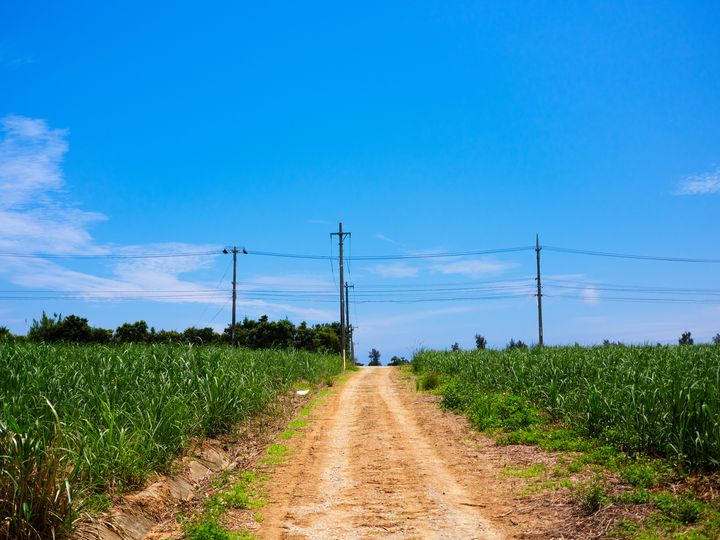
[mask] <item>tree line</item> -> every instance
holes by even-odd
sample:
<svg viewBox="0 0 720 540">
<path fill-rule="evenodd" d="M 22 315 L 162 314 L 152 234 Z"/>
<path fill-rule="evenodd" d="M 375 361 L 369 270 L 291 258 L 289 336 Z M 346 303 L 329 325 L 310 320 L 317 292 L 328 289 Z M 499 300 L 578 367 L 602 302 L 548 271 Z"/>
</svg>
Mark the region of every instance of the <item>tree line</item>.
<svg viewBox="0 0 720 540">
<path fill-rule="evenodd" d="M 505 350 L 518 349 L 527 349 L 528 345 L 521 340 L 517 340 L 511 339 L 505 346 Z M 678 340 L 678 345 L 693 345 L 695 342 L 690 331 L 683 332 Z M 483 350 L 487 348 L 487 340 L 482 334 L 476 334 L 475 337 L 476 350 Z M 604 339 L 602 345 L 605 346 L 623 346 L 623 342 L 613 342 L 607 339 Z M 720 332 L 712 338 L 712 343 L 716 345 L 720 345 Z M 460 351 L 461 348 L 458 342 L 454 342 L 450 348 L 453 351 Z M 575 343 L 575 346 L 580 346 L 580 343 Z"/>
<path fill-rule="evenodd" d="M 150 326 L 143 320 L 120 325 L 115 330 L 91 326 L 86 318 L 75 315 L 63 316 L 59 314 L 48 315 L 44 312 L 39 320 L 34 320 L 26 336 L 14 336 L 5 326 L 0 326 L 0 340 L 23 340 L 52 343 L 96 343 L 100 344 L 123 343 L 191 343 L 196 345 L 229 344 L 231 339 L 231 325 L 227 326 L 221 334 L 208 327 L 200 328 L 190 327 L 181 332 L 173 330 L 157 330 Z M 271 322 L 266 314 L 256 320 L 246 318 L 236 326 L 236 342 L 238 346 L 252 349 L 275 348 L 291 348 L 319 352 L 340 352 L 340 323 L 317 324 L 310 326 L 304 321 L 297 325 L 286 319 Z"/>
</svg>

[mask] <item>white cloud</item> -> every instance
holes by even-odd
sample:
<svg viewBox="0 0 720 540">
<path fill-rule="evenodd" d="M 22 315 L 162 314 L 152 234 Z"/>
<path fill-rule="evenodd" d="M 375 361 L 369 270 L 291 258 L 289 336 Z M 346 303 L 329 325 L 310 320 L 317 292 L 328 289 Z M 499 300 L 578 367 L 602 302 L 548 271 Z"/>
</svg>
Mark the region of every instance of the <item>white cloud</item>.
<svg viewBox="0 0 720 540">
<path fill-rule="evenodd" d="M 210 294 L 197 291 L 206 291 L 214 287 L 209 284 L 181 280 L 179 275 L 208 265 L 206 260 L 199 264 L 186 263 L 185 268 L 175 267 L 164 268 L 160 265 L 136 266 L 137 272 L 123 263 L 112 263 L 108 277 L 84 271 L 74 270 L 52 260 L 10 257 L 4 257 L 0 273 L 5 274 L 12 283 L 26 289 L 45 291 L 52 291 L 54 295 L 67 296 L 92 301 L 110 301 L 129 298 L 138 300 L 219 304 L 225 302 L 229 296 L 223 297 L 220 292 Z"/>
<path fill-rule="evenodd" d="M 432 270 L 443 275 L 451 275 L 455 274 L 467 277 L 475 277 L 501 274 L 507 270 L 519 266 L 515 263 L 508 263 L 486 260 L 457 260 L 450 262 L 444 262 L 449 260 L 443 258 L 443 262 L 439 262 L 432 265 Z"/>
<path fill-rule="evenodd" d="M 30 253 L 99 255 L 111 252 L 123 255 L 146 253 L 161 253 L 206 251 L 218 247 L 171 243 L 136 246 L 103 246 L 94 240 L 88 228 L 94 223 L 107 218 L 101 214 L 79 210 L 67 200 L 66 184 L 62 168 L 63 157 L 68 150 L 67 130 L 49 128 L 47 121 L 11 115 L 0 119 L 0 242 L 0 250 L 7 253 Z M 72 291 L 107 292 L 107 298 L 117 298 L 120 292 L 161 290 L 188 291 L 207 287 L 180 279 L 179 275 L 207 268 L 213 260 L 208 257 L 187 257 L 152 259 L 113 259 L 105 262 L 107 277 L 69 268 L 66 261 L 4 256 L 0 270 L 10 282 L 22 287 L 65 292 Z M 208 301 L 194 298 L 190 301 Z"/>
<path fill-rule="evenodd" d="M 63 201 L 64 180 L 61 167 L 63 157 L 69 148 L 66 141 L 67 131 L 49 128 L 45 121 L 10 115 L 0 120 L 0 215 L 0 250 L 21 252 L 36 251 L 58 254 L 76 252 L 95 254 L 104 251 L 98 246 L 93 245 L 92 238 L 86 227 L 105 218 L 102 214 L 82 211 Z"/>
<path fill-rule="evenodd" d="M 591 305 L 595 305 L 599 303 L 600 298 L 600 294 L 597 288 L 589 286 L 582 289 L 582 297 L 585 304 Z"/>
<path fill-rule="evenodd" d="M 147 283 L 150 288 L 162 285 L 164 281 L 172 280 L 178 285 L 176 278 L 181 274 L 208 268 L 212 266 L 213 258 L 206 255 L 157 258 L 139 258 L 119 259 L 114 265 L 113 273 L 122 280 Z M 126 246 L 115 248 L 114 252 L 122 255 L 159 254 L 187 253 L 216 251 L 219 255 L 220 251 L 218 246 L 190 244 L 176 242 L 174 243 L 154 243 L 142 245 Z"/>
<path fill-rule="evenodd" d="M 103 291 L 117 291 L 131 289 L 131 285 L 112 278 L 106 278 L 70 269 L 51 261 L 41 259 L 3 258 L 2 272 L 8 274 L 10 281 L 19 286 L 30 289 L 50 290 L 63 292 L 76 291 L 85 291 L 92 293 Z"/>
<path fill-rule="evenodd" d="M 72 254 L 93 255 L 114 254 L 127 256 L 149 254 L 220 251 L 220 246 L 179 243 L 153 243 L 141 245 L 104 245 L 96 241 L 90 233 L 91 224 L 108 218 L 99 213 L 81 210 L 70 202 L 62 165 L 63 159 L 68 149 L 68 131 L 49 127 L 46 121 L 11 115 L 0 119 L 0 251 L 7 253 L 62 255 Z M 97 302 L 117 301 L 128 298 L 139 301 L 178 303 L 201 303 L 229 311 L 229 282 L 218 284 L 216 280 L 188 279 L 183 276 L 211 268 L 214 257 L 202 255 L 183 257 L 101 259 L 93 261 L 18 257 L 2 257 L 0 273 L 9 282 L 34 295 L 33 291 L 52 291 L 54 295 Z M 317 291 L 318 300 L 327 300 L 327 292 L 336 292 L 331 280 L 304 275 L 256 276 L 242 283 L 238 296 L 238 314 L 254 317 L 265 314 L 275 317 L 287 316 L 314 321 L 334 320 L 336 310 L 308 307 L 306 299 L 295 304 L 290 300 L 276 301 L 253 298 L 253 291 L 278 288 Z M 212 320 L 217 328 L 225 326 Z"/>
<path fill-rule="evenodd" d="M 4 209 L 33 202 L 38 195 L 45 196 L 48 190 L 59 190 L 63 184 L 61 165 L 62 159 L 68 148 L 66 140 L 67 131 L 49 128 L 44 120 L 36 120 L 10 114 L 0 121 L 0 130 L 3 136 L 0 146 L 0 188 L 3 194 L 0 204 Z"/>
<path fill-rule="evenodd" d="M 409 278 L 416 277 L 419 273 L 419 267 L 409 265 L 405 263 L 394 263 L 392 264 L 372 266 L 368 268 L 371 273 L 387 278 Z"/>
<path fill-rule="evenodd" d="M 376 233 L 375 236 L 376 238 L 388 243 L 395 244 L 393 245 L 397 244 L 397 242 L 391 238 L 387 236 L 380 233 Z"/>
<path fill-rule="evenodd" d="M 720 194 L 720 166 L 713 171 L 708 172 L 698 175 L 688 177 L 679 183 L 678 188 L 675 194 L 679 195 Z"/>
</svg>

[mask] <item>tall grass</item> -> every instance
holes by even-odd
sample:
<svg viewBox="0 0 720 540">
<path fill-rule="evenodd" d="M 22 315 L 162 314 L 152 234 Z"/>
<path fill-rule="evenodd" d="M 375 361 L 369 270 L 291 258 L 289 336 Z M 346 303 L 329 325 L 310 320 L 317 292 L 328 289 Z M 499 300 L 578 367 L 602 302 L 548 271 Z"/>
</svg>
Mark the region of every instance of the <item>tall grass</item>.
<svg viewBox="0 0 720 540">
<path fill-rule="evenodd" d="M 416 372 L 435 372 L 454 376 L 474 387 L 476 392 L 505 392 L 522 396 L 549 412 L 553 418 L 563 420 L 591 435 L 609 441 L 627 450 L 644 452 L 668 458 L 692 468 L 717 468 L 720 463 L 720 346 L 625 347 L 612 346 L 591 348 L 563 347 L 528 350 L 448 352 L 427 351 L 419 353 L 412 361 Z"/>
<path fill-rule="evenodd" d="M 228 347 L 198 347 L 175 345 L 84 346 L 29 344 L 0 344 L 0 538 L 47 538 L 64 533 L 76 503 L 73 496 L 139 486 L 151 471 L 168 466 L 171 456 L 179 451 L 193 436 L 218 434 L 267 406 L 270 401 L 299 379 L 318 382 L 342 370 L 338 356 L 287 350 L 233 350 Z"/>
</svg>

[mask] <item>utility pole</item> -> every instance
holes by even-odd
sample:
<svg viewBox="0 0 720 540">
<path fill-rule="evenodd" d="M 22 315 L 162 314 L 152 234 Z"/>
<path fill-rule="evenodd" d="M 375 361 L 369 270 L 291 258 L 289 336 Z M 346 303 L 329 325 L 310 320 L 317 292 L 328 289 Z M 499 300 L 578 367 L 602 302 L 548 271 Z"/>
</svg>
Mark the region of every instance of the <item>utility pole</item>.
<svg viewBox="0 0 720 540">
<path fill-rule="evenodd" d="M 539 243 L 539 235 L 536 235 L 536 246 L 537 278 L 537 293 L 538 315 L 539 348 L 542 348 L 544 344 L 543 339 L 542 305 L 541 273 L 540 268 L 540 257 L 541 247 Z"/>
<path fill-rule="evenodd" d="M 233 255 L 233 268 L 232 291 L 232 305 L 231 328 L 231 343 L 232 347 L 236 347 L 236 318 L 237 278 L 237 253 L 247 254 L 247 251 L 243 248 L 238 250 L 237 246 L 233 246 L 231 252 Z M 222 249 L 224 254 L 228 254 L 230 252 L 226 249 Z"/>
<path fill-rule="evenodd" d="M 350 357 L 354 364 L 355 360 L 354 351 L 354 342 L 353 338 L 354 330 L 353 326 L 350 324 L 349 311 L 349 296 L 348 292 L 350 287 L 354 289 L 354 285 L 350 285 L 345 281 L 345 321 L 348 329 L 348 333 L 350 348 Z"/>
<path fill-rule="evenodd" d="M 344 307 L 345 302 L 344 279 L 343 252 L 343 242 L 345 237 L 351 235 L 351 233 L 343 232 L 342 225 L 342 221 L 339 224 L 339 231 L 336 233 L 331 233 L 331 237 L 337 235 L 339 243 L 339 281 L 340 303 L 340 316 L 341 338 L 341 351 L 343 363 L 343 369 L 346 369 L 346 349 L 345 316 L 345 311 Z"/>
<path fill-rule="evenodd" d="M 233 245 L 233 267 L 232 290 L 232 307 L 231 330 L 231 344 L 234 349 L 236 346 L 236 303 L 237 293 L 236 289 L 237 281 L 237 277 L 236 273 L 237 267 L 237 247 Z"/>
</svg>

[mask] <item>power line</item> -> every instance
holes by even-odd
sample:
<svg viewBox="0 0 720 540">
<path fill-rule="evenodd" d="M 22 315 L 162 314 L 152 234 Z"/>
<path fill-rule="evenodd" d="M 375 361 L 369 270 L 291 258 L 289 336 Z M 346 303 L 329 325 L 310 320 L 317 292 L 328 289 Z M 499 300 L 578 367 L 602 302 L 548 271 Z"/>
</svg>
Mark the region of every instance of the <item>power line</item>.
<svg viewBox="0 0 720 540">
<path fill-rule="evenodd" d="M 133 295 L 129 296 L 115 293 L 95 294 L 82 294 L 2 295 L 0 300 L 32 301 L 43 300 L 145 300 L 149 299 L 175 301 L 184 300 L 206 301 L 228 299 L 227 293 L 218 292 L 198 294 L 163 294 Z M 436 292 L 442 296 L 428 295 L 418 297 L 414 295 L 408 297 L 368 295 L 359 292 L 353 304 L 409 304 L 433 302 L 457 302 L 483 300 L 495 300 L 525 298 L 533 298 L 536 294 L 530 289 L 511 293 L 449 296 L 441 291 Z M 313 303 L 324 303 L 335 304 L 336 300 L 333 293 L 325 295 L 310 294 L 264 293 L 243 293 L 241 300 L 301 301 Z M 705 304 L 716 305 L 720 304 L 720 298 L 677 298 L 618 296 L 602 296 L 601 300 L 624 302 L 679 304 Z M 580 294 L 544 294 L 547 298 L 586 299 Z M 483 290 L 476 290 L 473 292 L 492 292 Z"/>
<path fill-rule="evenodd" d="M 231 262 L 229 259 L 225 269 L 222 275 L 215 288 L 215 290 L 219 291 L 225 279 L 230 268 Z M 208 305 L 205 304 L 199 317 L 198 320 L 201 321 L 208 309 Z M 211 319 L 211 323 L 217 315 L 217 314 Z M 200 321 L 197 325 L 200 326 Z"/>
<path fill-rule="evenodd" d="M 113 253 L 97 254 L 53 254 L 31 253 L 0 253 L 0 257 L 15 258 L 48 259 L 140 259 L 163 258 L 192 257 L 217 255 L 221 252 L 213 250 L 213 251 L 176 253 L 150 254 L 117 254 Z"/>
<path fill-rule="evenodd" d="M 332 260 L 333 256 L 321 255 L 300 254 L 290 253 L 271 252 L 248 250 L 248 255 L 265 256 L 270 257 L 291 258 L 300 259 L 323 260 Z"/>
<path fill-rule="evenodd" d="M 679 288 L 667 287 L 651 287 L 646 285 L 626 284 L 620 284 L 598 281 L 589 281 L 570 279 L 558 279 L 548 278 L 543 281 L 559 284 L 570 285 L 575 285 L 585 287 L 617 287 L 635 290 L 646 290 L 690 292 L 710 292 L 708 293 L 720 292 L 720 289 Z"/>
<path fill-rule="evenodd" d="M 132 296 L 179 295 L 223 295 L 230 294 L 226 291 L 215 289 L 165 289 L 159 290 L 121 289 L 109 289 L 105 290 L 93 289 L 61 290 L 53 290 L 49 289 L 43 290 L 33 290 L 16 289 L 12 290 L 0 290 L 0 295 L 29 294 L 76 295 L 108 295 L 119 294 Z"/>
<path fill-rule="evenodd" d="M 347 263 L 348 275 L 351 276 L 351 270 L 352 252 L 352 236 L 348 236 L 349 243 L 349 257 L 346 257 Z"/>
<path fill-rule="evenodd" d="M 227 295 L 155 295 L 133 296 L 111 295 L 56 295 L 34 296 L 0 296 L 1 300 L 86 300 L 90 299 L 99 300 L 120 300 L 124 299 L 131 300 L 154 299 L 183 299 L 188 300 L 197 299 L 201 300 L 204 299 L 225 298 Z"/>
<path fill-rule="evenodd" d="M 0 257 L 17 258 L 48 259 L 141 259 L 213 256 L 221 254 L 216 250 L 207 251 L 168 253 L 129 254 L 112 253 L 82 254 L 17 253 L 9 252 L 0 252 Z M 518 252 L 534 250 L 535 246 L 514 247 L 480 250 L 471 250 L 448 252 L 424 253 L 397 255 L 356 255 L 345 259 L 352 261 L 393 260 L 459 257 L 474 256 Z M 555 252 L 582 255 L 617 258 L 670 262 L 703 263 L 720 264 L 720 258 L 690 258 L 608 252 L 543 245 L 543 249 Z M 324 255 L 289 253 L 255 250 L 248 250 L 248 255 L 315 260 L 334 260 L 334 255 Z"/>
<path fill-rule="evenodd" d="M 445 302 L 464 301 L 487 300 L 518 298 L 533 298 L 534 294 L 516 294 L 512 295 L 501 295 L 479 296 L 457 297 L 433 298 L 427 298 L 395 300 L 390 299 L 368 300 L 358 300 L 358 303 L 362 304 L 369 303 L 388 303 L 409 304 L 429 302 Z"/>
<path fill-rule="evenodd" d="M 602 300 L 625 302 L 666 304 L 680 304 L 684 303 L 691 304 L 699 304 L 720 305 L 720 299 L 696 299 L 690 298 L 686 299 L 678 298 L 655 298 L 627 297 L 601 296 Z M 545 297 L 556 298 L 578 299 L 582 300 L 587 298 L 580 295 L 571 295 L 544 295 Z"/>
<path fill-rule="evenodd" d="M 523 246 L 521 247 L 516 247 L 481 250 L 477 250 L 454 252 L 426 253 L 402 255 L 366 255 L 354 256 L 353 260 L 357 261 L 370 260 L 390 260 L 413 259 L 456 257 L 484 255 L 525 251 L 533 250 L 534 246 Z"/>
<path fill-rule="evenodd" d="M 227 308 L 228 305 L 232 299 L 228 298 L 227 300 L 220 308 L 210 320 L 208 324 L 213 323 L 216 318 L 223 310 Z"/>
<path fill-rule="evenodd" d="M 384 260 L 420 259 L 433 258 L 458 257 L 527 251 L 535 248 L 532 246 L 524 246 L 522 247 L 516 247 L 481 250 L 474 250 L 453 252 L 424 253 L 400 255 L 357 255 L 345 259 L 355 261 Z M 331 256 L 274 252 L 250 250 L 248 250 L 248 255 L 253 255 L 274 257 L 321 260 L 333 259 L 332 254 Z"/>
<path fill-rule="evenodd" d="M 357 288 L 353 287 L 353 308 L 354 314 L 355 328 L 359 328 L 360 326 L 357 310 L 357 304 L 356 289 Z"/>
<path fill-rule="evenodd" d="M 48 294 L 61 296 L 66 295 L 105 296 L 110 295 L 147 296 L 169 295 L 198 296 L 218 295 L 223 296 L 228 292 L 216 289 L 208 289 L 206 290 L 95 290 L 28 290 L 12 290 L 0 291 L 0 294 L 12 295 L 17 294 L 23 295 Z M 512 291 L 529 290 L 530 284 L 523 286 L 506 286 L 464 287 L 450 287 L 372 290 L 355 293 L 356 296 L 377 296 L 385 294 L 403 295 L 419 293 L 474 292 Z M 299 295 L 306 296 L 335 296 L 335 292 L 328 289 L 321 290 L 315 289 L 238 289 L 238 293 L 246 295 L 277 295 L 291 297 Z"/>
<path fill-rule="evenodd" d="M 331 273 L 333 281 L 334 287 L 337 287 L 337 283 L 335 277 L 333 263 L 333 257 L 332 253 L 333 251 L 333 247 L 332 234 L 329 238 L 329 242 L 330 255 L 328 258 L 330 262 Z"/>
<path fill-rule="evenodd" d="M 710 258 L 689 258 L 645 255 L 618 253 L 597 251 L 549 246 L 543 245 L 543 249 L 550 251 L 573 254 L 615 258 L 643 260 L 671 262 L 700 263 L 709 263 L 716 264 L 720 263 L 720 259 Z"/>
<path fill-rule="evenodd" d="M 443 284 L 397 286 L 381 285 L 369 286 L 359 291 L 353 290 L 354 298 L 373 298 L 387 296 L 395 297 L 414 296 L 420 294 L 435 295 L 448 293 L 507 292 L 533 292 L 533 285 L 530 279 L 523 280 L 498 280 L 466 284 L 469 286 L 443 286 Z M 61 290 L 44 289 L 40 290 L 0 290 L 0 294 L 4 298 L 89 297 L 111 298 L 115 297 L 138 298 L 148 297 L 152 298 L 173 297 L 202 298 L 225 297 L 228 293 L 219 289 L 149 289 L 145 290 L 129 289 L 87 289 Z M 697 295 L 720 296 L 720 289 L 701 289 L 658 287 L 650 287 L 589 282 L 579 282 L 548 279 L 545 286 L 554 289 L 563 289 L 579 291 L 590 289 L 599 291 L 618 292 L 630 292 L 639 294 Z M 308 298 L 315 299 L 335 296 L 335 291 L 330 288 L 256 288 L 250 285 L 238 288 L 238 292 L 245 297 L 280 297 L 290 299 Z"/>
<path fill-rule="evenodd" d="M 352 252 L 352 235 L 349 238 L 349 255 L 347 267 L 348 267 L 348 275 L 351 281 L 353 282 L 352 291 L 353 304 L 352 305 L 355 325 L 351 325 L 352 330 L 351 341 L 351 353 L 353 361 L 355 360 L 354 342 L 355 338 L 355 332 L 359 327 L 357 312 L 357 303 L 356 286 L 354 285 L 354 281 L 351 270 Z"/>
<path fill-rule="evenodd" d="M 365 285 L 363 289 L 397 289 L 421 287 L 432 288 L 447 286 L 471 286 L 497 284 L 505 284 L 516 283 L 521 284 L 534 283 L 534 277 L 524 277 L 522 278 L 511 278 L 490 280 L 472 281 L 457 281 L 436 283 L 413 283 L 409 284 L 395 283 L 380 283 Z"/>
<path fill-rule="evenodd" d="M 21 294 L 1 295 L 0 299 L 7 300 L 38 300 L 42 299 L 55 300 L 124 300 L 162 299 L 173 300 L 183 299 L 190 300 L 202 300 L 225 299 L 229 295 L 225 292 L 217 291 L 215 292 L 190 294 L 186 293 L 173 293 L 134 295 L 121 294 L 114 292 L 99 294 L 77 293 L 73 294 L 61 293 L 48 293 L 32 295 Z M 358 303 L 405 302 L 412 303 L 420 301 L 432 301 L 474 299 L 481 298 L 474 295 L 448 298 L 446 293 L 454 291 L 437 291 L 437 294 L 443 294 L 439 298 L 433 295 L 418 296 L 415 294 L 408 296 L 403 295 L 397 296 L 377 294 L 359 294 Z M 278 300 L 303 301 L 325 303 L 335 303 L 334 294 L 330 293 L 322 295 L 296 292 L 291 294 L 279 292 L 248 292 L 242 294 L 241 300 Z M 526 296 L 532 296 L 530 291 L 516 291 L 511 293 L 483 295 L 482 298 L 504 298 Z M 480 289 L 470 292 L 494 292 Z"/>
<path fill-rule="evenodd" d="M 586 285 L 568 285 L 548 284 L 547 286 L 551 288 L 579 290 L 591 290 L 615 292 L 632 292 L 640 294 L 644 293 L 651 294 L 696 295 L 701 295 L 720 296 L 720 290 L 704 289 L 690 290 L 692 289 L 674 289 L 631 287 L 621 287 Z"/>
</svg>

